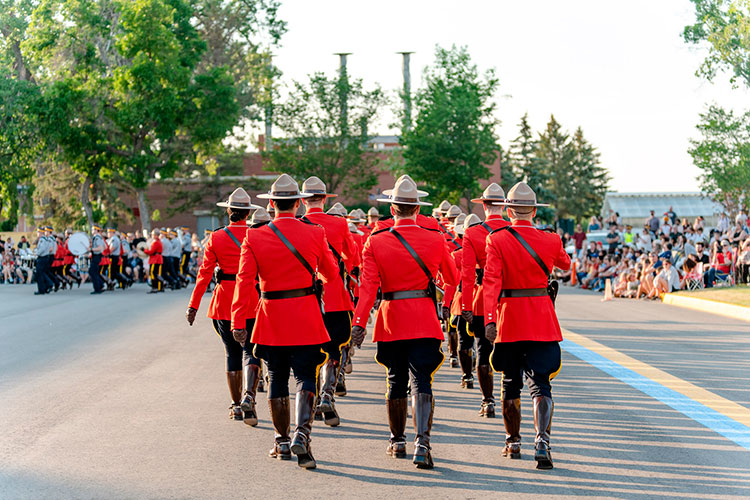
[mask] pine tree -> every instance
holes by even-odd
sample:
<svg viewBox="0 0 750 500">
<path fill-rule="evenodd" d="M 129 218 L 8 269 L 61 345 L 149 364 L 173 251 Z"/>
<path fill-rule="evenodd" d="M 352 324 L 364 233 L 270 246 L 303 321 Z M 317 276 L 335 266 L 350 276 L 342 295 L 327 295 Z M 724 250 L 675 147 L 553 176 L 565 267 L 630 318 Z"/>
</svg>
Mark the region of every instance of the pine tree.
<svg viewBox="0 0 750 500">
<path fill-rule="evenodd" d="M 574 152 L 574 159 L 572 165 L 572 172 L 574 180 L 571 191 L 572 197 L 571 204 L 572 208 L 572 214 L 578 221 L 599 213 L 606 193 L 609 180 L 608 171 L 600 165 L 600 155 L 592 145 L 584 138 L 582 129 L 580 126 L 574 134 L 571 145 Z"/>
<path fill-rule="evenodd" d="M 563 131 L 561 126 L 552 115 L 544 132 L 539 135 L 538 147 L 536 153 L 538 158 L 545 162 L 544 168 L 547 179 L 546 184 L 551 195 L 558 219 L 574 216 L 575 212 L 575 196 L 573 192 L 576 182 L 581 182 L 573 175 L 573 164 L 575 157 L 575 151 L 571 143 L 569 135 Z"/>
</svg>

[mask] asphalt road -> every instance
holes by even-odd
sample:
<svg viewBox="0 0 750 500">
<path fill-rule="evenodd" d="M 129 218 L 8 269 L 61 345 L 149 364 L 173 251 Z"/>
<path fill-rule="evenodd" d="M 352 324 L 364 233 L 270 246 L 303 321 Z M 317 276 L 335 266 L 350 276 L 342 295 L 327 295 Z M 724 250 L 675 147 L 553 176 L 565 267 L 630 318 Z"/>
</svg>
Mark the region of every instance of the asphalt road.
<svg viewBox="0 0 750 500">
<path fill-rule="evenodd" d="M 183 316 L 188 297 L 187 290 L 147 296 L 143 287 L 91 297 L 84 289 L 35 298 L 28 286 L 0 286 L 0 498 L 364 498 L 563 498 L 750 498 L 750 451 L 659 400 L 564 350 L 563 370 L 552 385 L 556 404 L 552 430 L 554 471 L 536 471 L 533 459 L 533 426 L 528 396 L 523 397 L 523 460 L 511 461 L 500 457 L 504 435 L 502 419 L 479 419 L 479 389 L 469 391 L 459 388 L 459 370 L 444 365 L 435 376 L 436 414 L 433 435 L 434 471 L 417 471 L 409 460 L 395 460 L 384 455 L 388 435 L 383 398 L 385 387 L 383 368 L 373 362 L 374 346 L 369 343 L 355 355 L 355 371 L 348 379 L 349 394 L 337 400 L 343 424 L 333 430 L 316 421 L 312 438 L 319 469 L 310 471 L 265 457 L 273 438 L 264 393 L 259 406 L 260 424 L 256 429 L 228 420 L 223 347 L 205 316 L 206 301 L 194 328 L 187 327 Z M 557 303 L 562 327 L 750 409 L 750 324 L 641 300 L 601 303 L 599 295 L 564 290 Z"/>
</svg>

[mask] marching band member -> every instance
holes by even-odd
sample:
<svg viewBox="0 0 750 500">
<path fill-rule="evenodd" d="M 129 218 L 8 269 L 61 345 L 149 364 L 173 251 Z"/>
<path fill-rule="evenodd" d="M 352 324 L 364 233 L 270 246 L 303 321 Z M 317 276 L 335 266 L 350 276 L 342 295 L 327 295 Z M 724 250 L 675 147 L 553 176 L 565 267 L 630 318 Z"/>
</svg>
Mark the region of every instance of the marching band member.
<svg viewBox="0 0 750 500">
<path fill-rule="evenodd" d="M 197 274 L 196 284 L 192 292 L 186 315 L 188 323 L 192 326 L 202 298 L 214 275 L 217 283 L 213 293 L 207 316 L 212 319 L 215 331 L 220 337 L 224 344 L 226 355 L 226 369 L 227 381 L 232 402 L 230 406 L 230 418 L 244 421 L 247 425 L 256 426 L 258 422 L 256 407 L 256 393 L 260 379 L 261 367 L 259 359 L 254 356 L 252 350 L 254 346 L 246 339 L 241 344 L 232 336 L 231 319 L 231 311 L 242 244 L 248 230 L 246 220 L 251 210 L 262 208 L 251 203 L 251 198 L 243 188 L 237 188 L 229 197 L 227 201 L 217 203 L 218 207 L 226 208 L 230 224 L 214 231 L 206 244 L 203 260 Z M 246 309 L 246 318 L 238 318 L 237 327 L 252 329 L 255 318 L 255 308 Z M 248 296 L 241 299 L 253 303 L 257 303 L 257 292 L 253 286 L 247 290 Z"/>
<path fill-rule="evenodd" d="M 473 385 L 471 373 L 472 353 L 476 342 L 477 351 L 476 368 L 477 376 L 482 394 L 482 403 L 479 413 L 481 417 L 494 418 L 496 414 L 494 394 L 494 378 L 490 363 L 490 356 L 494 345 L 485 338 L 484 331 L 483 277 L 486 263 L 485 243 L 488 235 L 493 231 L 510 224 L 501 217 L 503 208 L 492 203 L 505 201 L 505 192 L 497 183 L 491 183 L 484 191 L 480 198 L 472 199 L 472 203 L 481 203 L 485 213 L 485 221 L 466 229 L 463 244 L 464 250 L 462 260 L 461 276 L 462 290 L 462 315 L 466 328 L 461 333 L 459 360 L 464 374 L 462 385 L 471 388 Z"/>
<path fill-rule="evenodd" d="M 273 184 L 269 193 L 258 195 L 262 199 L 269 199 L 275 210 L 275 216 L 272 222 L 247 232 L 242 248 L 232 308 L 232 326 L 235 339 L 243 344 L 248 335 L 244 322 L 249 310 L 257 308 L 257 317 L 251 333 L 251 342 L 256 344 L 255 354 L 266 362 L 269 374 L 268 399 L 275 435 L 274 445 L 269 453 L 270 457 L 285 460 L 291 459 L 291 452 L 297 456 L 299 467 L 315 469 L 316 463 L 311 450 L 310 439 L 314 418 L 318 373 L 328 357 L 321 347 L 331 340 L 326 330 L 322 310 L 320 277 L 325 284 L 339 279 L 337 266 L 328 244 L 324 228 L 294 217 L 300 206 L 300 200 L 310 196 L 299 192 L 298 184 L 288 174 L 282 174 Z M 289 387 L 290 370 L 294 375 L 296 382 L 296 429 L 290 442 Z M 261 293 L 259 302 L 252 300 L 250 289 L 256 286 L 256 276 L 259 280 Z"/>
<path fill-rule="evenodd" d="M 535 192 L 525 183 L 520 182 L 509 191 L 507 200 L 500 205 L 506 206 L 512 225 L 495 230 L 487 239 L 484 281 L 484 309 L 487 340 L 496 343 L 490 361 L 494 370 L 503 373 L 503 415 L 506 428 L 506 443 L 503 455 L 520 459 L 521 439 L 520 435 L 521 407 L 520 395 L 525 374 L 533 401 L 534 426 L 536 431 L 535 458 L 539 469 L 553 468 L 549 444 L 551 421 L 554 407 L 551 395 L 551 380 L 559 373 L 561 366 L 560 342 L 562 337 L 552 298 L 548 290 L 549 273 L 555 267 L 566 270 L 570 268 L 571 262 L 558 235 L 534 229 L 532 222 L 538 207 L 547 205 L 537 203 Z"/>
<path fill-rule="evenodd" d="M 162 276 L 163 255 L 162 257 L 163 248 L 161 240 L 161 231 L 155 228 L 151 232 L 151 238 L 149 247 L 143 250 L 149 257 L 149 272 L 151 283 L 151 289 L 148 293 L 154 293 L 163 292 L 163 288 L 164 282 Z"/>
<path fill-rule="evenodd" d="M 91 257 L 89 267 L 89 279 L 91 280 L 94 290 L 90 294 L 98 294 L 103 293 L 103 280 L 101 279 L 100 268 L 100 264 L 102 260 L 103 253 L 106 247 L 106 244 L 101 234 L 101 227 L 95 223 L 91 229 L 92 233 L 91 246 L 90 245 Z"/>
<path fill-rule="evenodd" d="M 319 397 L 319 409 L 327 426 L 339 426 L 340 419 L 335 407 L 334 391 L 339 395 L 346 395 L 345 385 L 337 387 L 341 369 L 343 348 L 349 343 L 351 330 L 351 318 L 354 310 L 353 301 L 346 282 L 349 274 L 356 278 L 359 274 L 360 256 L 348 227 L 347 221 L 341 217 L 324 213 L 323 209 L 326 199 L 337 195 L 327 193 L 327 186 L 317 177 L 313 176 L 304 181 L 301 193 L 309 196 L 303 200 L 306 208 L 305 218 L 324 228 L 327 241 L 338 265 L 338 278 L 327 283 L 324 288 L 325 308 L 324 321 L 330 340 L 322 347 L 329 356 L 321 371 L 322 380 Z"/>
<path fill-rule="evenodd" d="M 378 310 L 373 339 L 377 344 L 376 361 L 386 367 L 388 374 L 387 409 L 391 435 L 386 453 L 394 457 L 406 457 L 405 431 L 407 412 L 407 388 L 410 378 L 416 437 L 413 461 L 419 468 L 433 468 L 430 437 L 434 406 L 432 391 L 432 377 L 444 360 L 441 345 L 443 334 L 437 314 L 436 290 L 433 279 L 439 271 L 447 284 L 457 284 L 458 278 L 454 263 L 439 233 L 419 227 L 416 220 L 419 206 L 430 206 L 419 199 L 420 194 L 413 180 L 406 178 L 397 183 L 393 190 L 383 191 L 386 197 L 377 201 L 389 203 L 396 223 L 392 228 L 371 234 L 365 245 L 362 283 L 352 331 L 352 344 L 359 347 L 365 338 L 366 326 L 370 311 L 376 299 L 378 288 L 382 288 L 383 300 Z"/>
<path fill-rule="evenodd" d="M 45 228 L 41 226 L 37 228 L 37 238 L 35 251 L 36 257 L 35 265 L 37 286 L 38 290 L 33 294 L 40 295 L 48 293 L 54 286 L 54 282 L 49 279 L 47 269 L 50 266 L 49 257 L 53 253 L 53 249 L 51 243 L 45 236 Z"/>
</svg>

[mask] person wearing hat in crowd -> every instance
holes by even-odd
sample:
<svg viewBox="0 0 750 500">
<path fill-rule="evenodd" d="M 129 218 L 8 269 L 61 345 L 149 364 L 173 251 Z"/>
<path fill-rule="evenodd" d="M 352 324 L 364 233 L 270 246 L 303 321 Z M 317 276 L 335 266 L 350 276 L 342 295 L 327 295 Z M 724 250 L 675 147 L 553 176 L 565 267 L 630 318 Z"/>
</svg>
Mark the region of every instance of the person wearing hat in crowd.
<svg viewBox="0 0 750 500">
<path fill-rule="evenodd" d="M 72 234 L 72 229 L 66 229 L 64 233 L 64 239 L 63 246 L 65 252 L 63 262 L 63 275 L 71 280 L 71 287 L 73 282 L 77 282 L 79 289 L 82 282 L 82 280 L 79 272 L 73 270 L 72 267 L 75 262 L 75 257 L 69 248 L 69 239 Z"/>
<path fill-rule="evenodd" d="M 550 450 L 550 430 L 554 404 L 551 395 L 551 380 L 559 373 L 561 366 L 561 353 L 559 345 L 562 337 L 552 298 L 548 291 L 548 275 L 556 267 L 566 271 L 571 267 L 571 261 L 556 234 L 534 229 L 532 223 L 538 207 L 549 205 L 537 203 L 536 194 L 525 182 L 519 182 L 509 192 L 507 198 L 501 205 L 506 206 L 512 225 L 495 230 L 487 239 L 486 251 L 487 257 L 484 276 L 484 318 L 487 340 L 496 343 L 490 361 L 494 371 L 503 373 L 503 414 L 506 431 L 506 443 L 503 455 L 520 459 L 521 445 L 520 427 L 521 417 L 521 390 L 526 376 L 533 403 L 534 426 L 536 431 L 535 446 L 535 459 L 540 470 L 553 468 Z"/>
<path fill-rule="evenodd" d="M 187 226 L 181 226 L 180 230 L 181 230 L 180 240 L 182 249 L 180 265 L 180 273 L 187 278 L 188 277 L 196 279 L 196 275 L 190 271 L 190 260 L 192 252 L 192 246 L 190 228 Z"/>
<path fill-rule="evenodd" d="M 51 235 L 56 244 L 56 251 L 53 258 L 52 268 L 52 272 L 56 282 L 56 287 L 61 286 L 64 291 L 72 282 L 66 278 L 63 273 L 65 252 L 62 237 L 61 235 Z"/>
<path fill-rule="evenodd" d="M 490 183 L 479 198 L 472 199 L 471 203 L 482 204 L 485 215 L 485 221 L 468 228 L 465 233 L 463 245 L 464 249 L 461 272 L 462 294 L 462 316 L 467 325 L 466 332 L 461 338 L 459 359 L 464 375 L 462 386 L 472 388 L 472 352 L 476 344 L 477 351 L 476 366 L 477 377 L 482 395 L 482 402 L 479 413 L 481 417 L 494 418 L 496 414 L 494 394 L 494 378 L 489 359 L 494 345 L 486 339 L 484 328 L 483 279 L 486 263 L 486 240 L 489 233 L 510 224 L 502 216 L 503 207 L 493 203 L 505 201 L 505 191 L 496 183 Z"/>
<path fill-rule="evenodd" d="M 255 354 L 267 363 L 269 378 L 268 396 L 272 422 L 275 430 L 275 440 L 269 456 L 282 460 L 290 460 L 292 452 L 297 456 L 299 467 L 316 468 L 316 462 L 312 453 L 310 441 L 315 412 L 318 374 L 328 357 L 322 346 L 330 341 L 323 318 L 321 281 L 327 283 L 340 279 L 336 262 L 327 242 L 325 229 L 306 220 L 295 218 L 301 199 L 311 196 L 300 192 L 297 182 L 285 173 L 276 179 L 268 193 L 259 195 L 259 199 L 269 199 L 275 210 L 274 221 L 249 231 L 243 242 L 232 308 L 233 335 L 238 342 L 244 343 L 248 333 L 245 322 L 250 310 L 258 308 L 250 339 L 255 346 Z M 290 419 L 289 380 L 291 370 L 296 382 L 296 429 L 290 441 Z M 256 287 L 256 277 L 260 286 L 260 301 L 254 300 L 250 289 Z"/>
<path fill-rule="evenodd" d="M 94 224 L 91 229 L 92 234 L 90 251 L 91 255 L 89 267 L 89 279 L 91 280 L 94 290 L 90 293 L 95 294 L 101 294 L 104 290 L 104 284 L 100 272 L 100 266 L 106 246 L 105 241 L 101 234 L 101 226 Z"/>
<path fill-rule="evenodd" d="M 162 277 L 163 255 L 162 256 L 163 248 L 161 240 L 161 230 L 154 228 L 151 232 L 151 238 L 149 247 L 143 250 L 149 257 L 149 273 L 151 284 L 151 290 L 147 293 L 154 293 L 163 292 L 164 281 Z"/>
<path fill-rule="evenodd" d="M 447 213 L 452 205 L 449 201 L 445 200 L 443 200 L 438 206 L 439 218 L 443 218 Z"/>
<path fill-rule="evenodd" d="M 37 236 L 35 252 L 36 258 L 35 267 L 37 286 L 37 291 L 33 293 L 36 295 L 42 295 L 50 292 L 54 286 L 54 281 L 50 280 L 48 276 L 47 267 L 51 266 L 49 256 L 53 254 L 53 249 L 50 241 L 46 238 L 44 225 L 37 228 Z"/>
<path fill-rule="evenodd" d="M 376 300 L 378 289 L 382 288 L 382 301 L 377 312 L 373 339 L 377 345 L 376 361 L 387 369 L 388 385 L 386 397 L 388 419 L 391 436 L 386 451 L 392 457 L 406 457 L 406 444 L 407 393 L 410 378 L 414 426 L 416 434 L 413 462 L 418 468 L 433 468 L 430 437 L 434 408 L 432 389 L 433 376 L 444 360 L 441 345 L 443 334 L 438 316 L 434 277 L 440 272 L 447 286 L 458 283 L 458 275 L 452 258 L 439 231 L 424 229 L 417 224 L 417 214 L 421 206 L 431 205 L 420 200 L 420 192 L 412 179 L 404 178 L 397 182 L 394 189 L 385 191 L 378 201 L 391 204 L 391 212 L 395 220 L 393 227 L 372 234 L 365 244 L 362 283 L 352 329 L 352 344 L 359 348 L 364 340 L 370 311 Z"/>
<path fill-rule="evenodd" d="M 109 272 L 110 279 L 115 280 L 123 290 L 128 284 L 129 280 L 122 275 L 122 245 L 121 240 L 115 228 L 107 228 L 108 238 L 107 245 L 108 243 L 110 257 Z"/>
<path fill-rule="evenodd" d="M 426 229 L 441 231 L 438 221 L 430 217 L 417 213 L 416 220 L 417 225 Z M 372 232 L 379 232 L 394 226 L 395 220 L 393 216 L 388 216 L 379 220 L 375 225 Z M 396 179 L 396 184 L 408 179 L 411 182 L 416 184 L 412 178 L 409 175 L 405 174 Z M 419 197 L 425 197 L 428 193 L 418 189 L 417 192 Z M 387 193 L 383 191 L 384 199 Z"/>
<path fill-rule="evenodd" d="M 323 416 L 326 425 L 333 426 L 339 425 L 340 419 L 335 407 L 334 392 L 342 396 L 346 394 L 346 387 L 337 387 L 342 361 L 342 353 L 348 352 L 344 348 L 350 340 L 352 314 L 354 309 L 353 300 L 347 285 L 347 277 L 350 273 L 355 278 L 359 275 L 360 257 L 345 219 L 324 213 L 323 209 L 326 199 L 338 195 L 328 193 L 325 183 L 317 177 L 313 176 L 305 180 L 302 186 L 302 194 L 307 195 L 303 202 L 306 208 L 305 218 L 324 228 L 327 241 L 338 265 L 339 277 L 327 283 L 324 288 L 325 306 L 324 321 L 330 340 L 322 347 L 329 356 L 321 371 L 321 384 L 318 409 Z"/>
<path fill-rule="evenodd" d="M 234 339 L 231 325 L 233 301 L 242 243 L 248 231 L 247 218 L 252 210 L 262 209 L 262 207 L 252 204 L 250 195 L 241 187 L 230 194 L 227 200 L 216 204 L 220 207 L 225 208 L 230 222 L 228 226 L 219 228 L 213 232 L 206 245 L 202 262 L 197 274 L 197 280 L 192 292 L 186 315 L 188 323 L 192 326 L 202 298 L 214 275 L 217 283 L 213 293 L 207 315 L 213 322 L 214 329 L 223 342 L 226 354 L 226 375 L 231 399 L 230 418 L 244 421 L 247 425 L 256 426 L 258 422 L 256 407 L 256 395 L 261 376 L 261 362 L 252 352 L 254 346 L 247 338 L 241 343 Z M 255 308 L 245 310 L 245 317 L 237 317 L 237 327 L 252 329 L 255 319 Z M 257 302 L 257 293 L 255 287 L 250 287 L 247 291 L 248 295 L 239 299 L 251 302 Z"/>
<path fill-rule="evenodd" d="M 457 320 L 460 315 L 460 309 L 457 315 L 450 314 L 457 296 L 460 298 L 461 292 L 460 283 L 457 285 L 449 285 L 445 287 L 445 294 L 443 298 L 442 311 L 442 317 L 445 324 L 448 337 L 449 367 L 454 368 L 459 366 L 457 353 L 458 349 L 458 345 Z M 457 217 L 451 230 L 456 236 L 456 240 L 460 248 L 453 249 L 451 254 L 456 264 L 457 270 L 461 270 L 462 240 L 464 233 L 464 229 L 463 225 L 466 218 L 466 214 L 462 214 Z"/>
<path fill-rule="evenodd" d="M 62 263 L 62 256 L 57 239 L 53 232 L 53 227 L 49 225 L 44 226 L 45 236 L 50 245 L 52 253 L 48 256 L 49 264 L 46 269 L 48 279 L 55 285 L 53 289 L 56 293 L 62 284 L 62 280 L 59 274 Z"/>
<path fill-rule="evenodd" d="M 170 288 L 174 290 L 181 288 L 181 282 L 175 268 L 175 246 L 173 242 L 175 235 L 171 228 L 167 228 L 162 232 L 163 236 L 161 240 L 163 248 L 163 261 L 162 274 L 165 280 L 170 283 Z"/>
<path fill-rule="evenodd" d="M 367 219 L 368 223 L 367 226 L 372 230 L 376 224 L 381 218 L 381 215 L 378 210 L 374 207 L 370 207 L 367 213 Z"/>
</svg>

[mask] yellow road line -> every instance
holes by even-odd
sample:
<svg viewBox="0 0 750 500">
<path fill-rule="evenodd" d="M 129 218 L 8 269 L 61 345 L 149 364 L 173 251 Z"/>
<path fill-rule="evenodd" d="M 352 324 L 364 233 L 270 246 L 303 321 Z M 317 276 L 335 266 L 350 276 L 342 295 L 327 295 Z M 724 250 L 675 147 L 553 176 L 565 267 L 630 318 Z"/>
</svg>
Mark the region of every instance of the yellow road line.
<svg viewBox="0 0 750 500">
<path fill-rule="evenodd" d="M 746 426 L 750 427 L 750 410 L 736 403 L 645 363 L 640 361 L 574 332 L 563 328 L 563 337 L 600 355 L 653 381 L 677 392 L 714 410 L 719 413 Z"/>
</svg>

